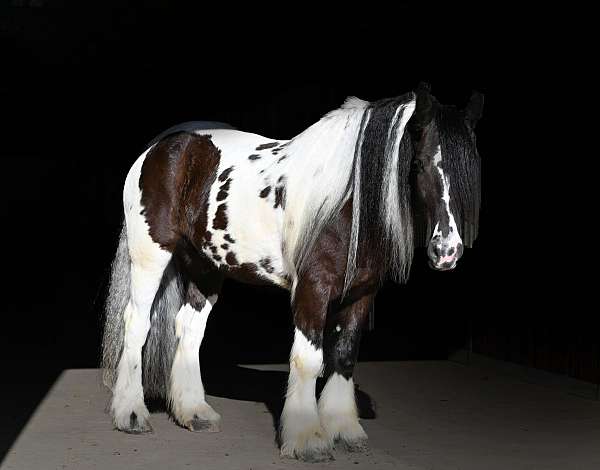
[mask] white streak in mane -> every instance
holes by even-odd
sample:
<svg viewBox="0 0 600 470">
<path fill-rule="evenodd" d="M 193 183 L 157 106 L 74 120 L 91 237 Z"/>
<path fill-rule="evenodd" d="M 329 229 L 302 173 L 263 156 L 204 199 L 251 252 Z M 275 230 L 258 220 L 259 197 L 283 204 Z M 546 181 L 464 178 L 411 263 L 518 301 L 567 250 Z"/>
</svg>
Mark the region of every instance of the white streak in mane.
<svg viewBox="0 0 600 470">
<path fill-rule="evenodd" d="M 406 125 L 414 111 L 416 103 L 414 96 L 410 101 L 402 103 L 396 109 L 389 123 L 374 123 L 375 126 L 388 125 L 386 141 L 381 143 L 385 145 L 383 177 L 379 188 L 361 188 L 361 177 L 360 170 L 363 158 L 372 159 L 374 155 L 363 155 L 362 148 L 363 134 L 370 119 L 370 115 L 365 120 L 357 146 L 353 190 L 354 197 L 353 201 L 352 226 L 344 285 L 342 296 L 346 294 L 352 283 L 357 271 L 356 265 L 360 230 L 361 211 L 363 192 L 376 190 L 380 192 L 380 212 L 379 216 L 384 229 L 383 236 L 386 240 L 382 242 L 391 247 L 389 265 L 395 278 L 402 283 L 407 277 L 412 259 L 413 241 L 412 217 L 409 202 L 404 200 L 400 196 L 400 184 L 408 184 L 405 174 L 400 181 L 400 146 Z M 401 157 L 406 158 L 406 154 Z"/>
<path fill-rule="evenodd" d="M 370 103 L 351 97 L 338 109 L 329 113 L 319 121 L 289 142 L 287 150 L 291 158 L 286 169 L 288 181 L 286 189 L 286 209 L 283 232 L 284 236 L 284 254 L 287 270 L 292 276 L 292 297 L 295 290 L 297 279 L 305 268 L 306 260 L 318 236 L 324 228 L 339 212 L 349 197 L 353 196 L 352 225 L 344 287 L 345 294 L 355 276 L 360 229 L 362 192 L 375 190 L 381 193 L 381 222 L 385 229 L 386 237 L 393 247 L 391 267 L 404 278 L 412 257 L 412 224 L 410 218 L 410 208 L 400 198 L 399 185 L 407 183 L 399 180 L 399 151 L 404 129 L 415 108 L 415 98 L 399 104 L 387 129 L 384 158 L 385 166 L 384 176 L 380 188 L 361 188 L 361 159 L 375 158 L 371 155 L 362 155 L 362 141 L 371 117 Z"/>
<path fill-rule="evenodd" d="M 370 118 L 371 110 L 367 110 L 362 123 L 359 134 L 359 140 L 356 145 L 355 152 L 355 165 L 353 187 L 353 191 L 352 222 L 346 270 L 344 281 L 344 294 L 352 281 L 356 271 L 356 264 L 357 250 L 360 227 L 360 218 L 361 190 L 360 186 L 361 176 L 360 169 L 361 167 L 362 147 L 364 132 Z"/>
<path fill-rule="evenodd" d="M 362 117 L 369 103 L 356 98 L 348 98 L 342 107 L 329 113 L 316 123 L 288 143 L 289 162 L 287 168 L 286 207 L 284 225 L 284 256 L 293 280 L 292 296 L 298 275 L 302 272 L 306 258 L 319 234 L 332 217 L 336 215 L 352 193 L 352 187 L 349 183 L 353 170 L 355 147 L 360 134 Z"/>
<path fill-rule="evenodd" d="M 387 235 L 390 240 L 400 240 L 404 243 L 393 243 L 392 264 L 395 271 L 399 271 L 401 281 L 409 275 L 407 271 L 411 265 L 413 244 L 412 240 L 413 236 L 412 217 L 401 217 L 410 213 L 410 207 L 401 207 L 399 184 L 399 151 L 400 143 L 404 133 L 404 129 L 415 109 L 416 101 L 414 100 L 398 107 L 389 128 L 385 152 L 387 167 L 384 173 L 382 200 L 383 217 Z M 392 136 L 392 132 L 397 125 L 396 134 Z"/>
</svg>

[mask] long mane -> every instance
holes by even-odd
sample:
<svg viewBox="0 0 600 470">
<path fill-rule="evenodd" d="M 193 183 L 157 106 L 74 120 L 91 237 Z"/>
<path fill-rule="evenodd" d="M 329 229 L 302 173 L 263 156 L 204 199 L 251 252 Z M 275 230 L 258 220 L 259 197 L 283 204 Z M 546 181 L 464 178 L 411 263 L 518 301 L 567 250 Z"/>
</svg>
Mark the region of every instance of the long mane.
<svg viewBox="0 0 600 470">
<path fill-rule="evenodd" d="M 292 290 L 293 296 L 299 274 L 307 269 L 307 256 L 324 227 L 338 215 L 346 202 L 352 197 L 352 225 L 343 292 L 348 291 L 365 254 L 375 255 L 383 271 L 390 272 L 399 281 L 404 281 L 408 275 L 413 251 L 413 235 L 409 178 L 412 146 L 404 129 L 415 108 L 415 94 L 409 93 L 399 97 L 371 103 L 354 98 L 348 98 L 342 107 L 330 113 L 289 142 L 287 150 L 291 158 L 288 164 L 286 196 L 287 204 L 284 223 L 284 251 L 288 272 L 293 273 Z"/>
</svg>

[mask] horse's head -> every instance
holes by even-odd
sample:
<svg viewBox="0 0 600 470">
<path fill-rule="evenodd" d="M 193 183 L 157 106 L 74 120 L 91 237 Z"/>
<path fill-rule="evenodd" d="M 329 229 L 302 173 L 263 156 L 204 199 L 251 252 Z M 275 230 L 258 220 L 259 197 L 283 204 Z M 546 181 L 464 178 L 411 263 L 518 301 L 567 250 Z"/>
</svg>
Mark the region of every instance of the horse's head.
<svg viewBox="0 0 600 470">
<path fill-rule="evenodd" d="M 426 227 L 427 249 L 431 267 L 441 271 L 453 269 L 462 255 L 465 245 L 470 247 L 477 234 L 480 189 L 479 160 L 474 131 L 475 126 L 482 113 L 483 95 L 475 91 L 464 110 L 440 105 L 430 93 L 428 85 L 420 84 L 417 93 L 417 104 L 409 126 L 414 149 L 413 169 L 414 175 L 413 186 L 420 214 Z"/>
</svg>

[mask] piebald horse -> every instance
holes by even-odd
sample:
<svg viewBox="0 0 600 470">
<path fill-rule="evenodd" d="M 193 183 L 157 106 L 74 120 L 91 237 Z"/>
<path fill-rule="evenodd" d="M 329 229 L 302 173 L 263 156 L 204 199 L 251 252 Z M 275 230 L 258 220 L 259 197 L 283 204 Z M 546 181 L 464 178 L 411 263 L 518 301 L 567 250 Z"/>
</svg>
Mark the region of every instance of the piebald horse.
<svg viewBox="0 0 600 470">
<path fill-rule="evenodd" d="M 281 455 L 311 461 L 330 460 L 334 444 L 356 451 L 366 448 L 367 436 L 359 422 L 352 378 L 362 328 L 382 281 L 388 276 L 401 283 L 407 279 L 415 246 L 427 246 L 430 265 L 437 270 L 451 270 L 477 236 L 480 193 L 480 162 L 473 129 L 482 112 L 483 96 L 475 92 L 465 110 L 439 104 L 423 83 L 415 92 L 371 103 L 353 97 L 291 140 L 276 140 L 218 125 L 189 125 L 169 130 L 157 138 L 132 166 L 126 178 L 123 193 L 124 223 L 113 265 L 107 302 L 103 349 L 104 382 L 112 391 L 110 410 L 115 428 L 132 434 L 152 431 L 144 396 L 163 396 L 176 423 L 192 431 L 219 431 L 220 415 L 206 402 L 199 364 L 199 351 L 208 317 L 226 277 L 259 284 L 273 284 L 290 290 L 295 329 L 288 384 L 279 435 Z M 315 383 L 320 375 L 327 381 L 317 402 Z"/>
</svg>

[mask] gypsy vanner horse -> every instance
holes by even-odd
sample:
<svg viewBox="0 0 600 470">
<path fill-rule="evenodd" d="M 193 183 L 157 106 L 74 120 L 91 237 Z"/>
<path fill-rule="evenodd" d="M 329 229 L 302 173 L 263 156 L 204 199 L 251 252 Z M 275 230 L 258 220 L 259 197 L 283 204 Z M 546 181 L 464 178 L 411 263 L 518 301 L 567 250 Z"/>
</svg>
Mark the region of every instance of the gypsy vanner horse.
<svg viewBox="0 0 600 470">
<path fill-rule="evenodd" d="M 199 351 L 209 314 L 216 301 L 224 279 L 228 277 L 251 283 L 270 283 L 290 290 L 295 328 L 288 384 L 279 435 L 282 455 L 310 461 L 329 460 L 335 443 L 349 450 L 365 449 L 367 436 L 359 423 L 352 376 L 363 324 L 383 279 L 388 275 L 400 283 L 407 279 L 415 246 L 427 246 L 430 265 L 437 270 L 453 269 L 464 251 L 477 237 L 480 194 L 480 162 L 473 129 L 482 112 L 483 96 L 475 91 L 465 110 L 439 104 L 424 83 L 415 92 L 371 103 L 353 98 L 289 141 L 276 140 L 219 125 L 176 127 L 158 137 L 132 166 L 123 185 L 124 222 L 115 259 L 107 298 L 103 351 L 104 382 L 112 391 L 110 410 L 116 428 L 132 434 L 152 431 L 144 396 L 164 397 L 175 422 L 192 431 L 219 431 L 220 415 L 206 402 L 199 365 Z M 316 378 L 322 374 L 327 382 L 317 402 L 315 394 Z"/>
</svg>

